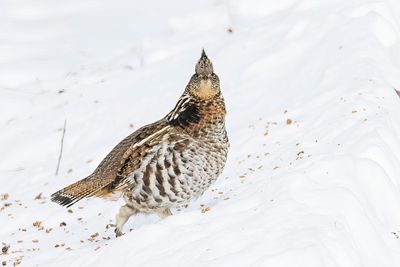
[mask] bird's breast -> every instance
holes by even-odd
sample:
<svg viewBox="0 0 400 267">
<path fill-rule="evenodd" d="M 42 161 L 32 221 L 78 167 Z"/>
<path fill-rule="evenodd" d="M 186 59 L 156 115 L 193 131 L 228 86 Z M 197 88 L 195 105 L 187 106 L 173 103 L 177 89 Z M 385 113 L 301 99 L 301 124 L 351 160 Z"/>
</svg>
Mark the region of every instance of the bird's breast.
<svg viewBox="0 0 400 267">
<path fill-rule="evenodd" d="M 164 137 L 162 141 L 147 152 L 142 154 L 144 156 L 139 167 L 129 177 L 132 181 L 132 186 L 127 194 L 131 204 L 141 211 L 150 212 L 156 209 L 163 209 L 178 205 L 187 202 L 191 199 L 199 196 L 213 183 L 221 172 L 225 164 L 228 147 L 227 142 L 217 143 L 204 140 L 198 140 L 191 138 Z"/>
</svg>

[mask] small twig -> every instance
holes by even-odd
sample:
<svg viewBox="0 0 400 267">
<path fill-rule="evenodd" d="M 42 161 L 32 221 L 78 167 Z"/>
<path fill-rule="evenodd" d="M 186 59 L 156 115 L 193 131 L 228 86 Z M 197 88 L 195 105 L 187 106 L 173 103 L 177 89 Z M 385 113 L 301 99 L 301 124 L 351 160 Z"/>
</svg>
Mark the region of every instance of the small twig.
<svg viewBox="0 0 400 267">
<path fill-rule="evenodd" d="M 64 123 L 63 131 L 61 140 L 60 151 L 58 159 L 57 167 L 56 169 L 55 176 L 59 175 L 58 174 L 59 169 L 62 156 L 63 149 L 64 135 L 65 137 L 66 128 L 66 124 L 67 120 L 65 120 Z"/>
</svg>

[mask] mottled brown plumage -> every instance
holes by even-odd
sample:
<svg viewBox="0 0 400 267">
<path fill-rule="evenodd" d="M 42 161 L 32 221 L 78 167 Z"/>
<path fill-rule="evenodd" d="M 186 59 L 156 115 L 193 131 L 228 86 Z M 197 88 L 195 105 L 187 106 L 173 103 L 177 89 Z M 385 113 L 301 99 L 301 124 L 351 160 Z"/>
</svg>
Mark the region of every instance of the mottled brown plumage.
<svg viewBox="0 0 400 267">
<path fill-rule="evenodd" d="M 225 127 L 225 105 L 220 89 L 219 78 L 213 71 L 213 65 L 203 50 L 202 56 L 196 65 L 195 72 L 174 109 L 159 121 L 142 127 L 121 141 L 105 158 L 91 175 L 53 194 L 52 200 L 66 206 L 70 206 L 81 199 L 87 197 L 117 198 L 123 196 L 126 203 L 117 214 L 116 231 L 118 237 L 122 232 L 122 227 L 130 216 L 139 212 L 152 213 L 158 213 L 162 218 L 171 214 L 170 208 L 187 202 L 201 195 L 216 179 L 220 174 L 225 164 L 229 145 Z"/>
</svg>

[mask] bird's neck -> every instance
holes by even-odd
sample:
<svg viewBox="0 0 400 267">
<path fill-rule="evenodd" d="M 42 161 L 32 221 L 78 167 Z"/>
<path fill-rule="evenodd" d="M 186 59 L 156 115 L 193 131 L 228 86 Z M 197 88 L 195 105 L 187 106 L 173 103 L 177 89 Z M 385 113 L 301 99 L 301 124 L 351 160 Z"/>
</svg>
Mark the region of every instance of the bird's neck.
<svg viewBox="0 0 400 267">
<path fill-rule="evenodd" d="M 214 131 L 220 131 L 224 126 L 226 111 L 223 97 L 220 94 L 210 99 L 199 99 L 183 94 L 175 107 L 166 117 L 166 118 L 170 125 L 181 128 L 193 137 L 206 137 L 213 134 Z"/>
<path fill-rule="evenodd" d="M 206 137 L 214 134 L 215 131 L 220 131 L 221 127 L 225 128 L 225 119 L 226 111 L 224 101 L 221 95 L 212 99 L 208 101 L 202 101 L 198 103 L 199 108 L 200 118 L 199 122 L 191 124 L 187 130 L 191 135 L 201 137 Z"/>
</svg>

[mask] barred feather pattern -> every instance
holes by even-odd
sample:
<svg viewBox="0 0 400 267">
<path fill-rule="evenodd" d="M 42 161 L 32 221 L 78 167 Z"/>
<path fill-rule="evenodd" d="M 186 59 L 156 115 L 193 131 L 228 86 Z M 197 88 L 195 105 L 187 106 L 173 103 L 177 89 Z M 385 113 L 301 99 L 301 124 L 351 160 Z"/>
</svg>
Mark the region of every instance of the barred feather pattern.
<svg viewBox="0 0 400 267">
<path fill-rule="evenodd" d="M 139 167 L 128 176 L 127 183 L 129 189 L 125 195 L 125 199 L 130 205 L 143 212 L 150 212 L 156 209 L 161 209 L 169 208 L 177 204 L 184 203 L 203 194 L 206 189 L 212 184 L 221 173 L 225 163 L 228 149 L 226 133 L 223 126 L 214 127 L 212 132 L 208 132 L 203 138 L 196 138 L 174 131 L 169 132 L 162 136 L 161 140 L 154 140 L 148 143 L 148 148 L 136 149 L 135 154 L 143 159 Z"/>
</svg>

